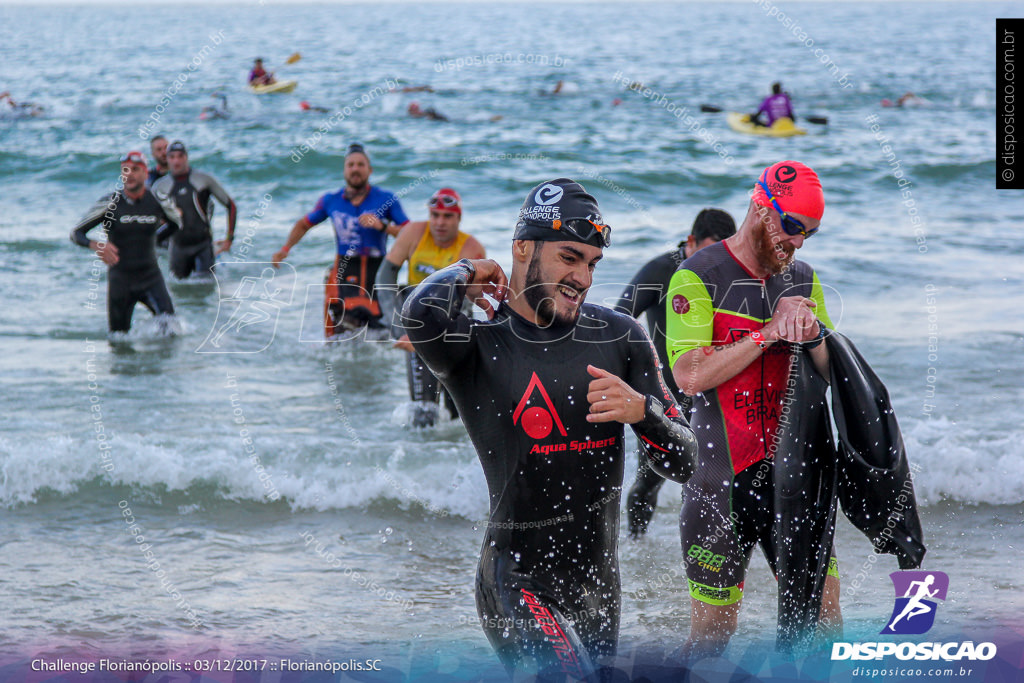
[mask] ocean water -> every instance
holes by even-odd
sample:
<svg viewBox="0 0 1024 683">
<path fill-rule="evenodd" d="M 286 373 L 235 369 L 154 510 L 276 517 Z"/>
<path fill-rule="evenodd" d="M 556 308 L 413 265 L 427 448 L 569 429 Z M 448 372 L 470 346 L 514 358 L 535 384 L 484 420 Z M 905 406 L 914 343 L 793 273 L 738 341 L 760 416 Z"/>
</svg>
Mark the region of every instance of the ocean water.
<svg viewBox="0 0 1024 683">
<path fill-rule="evenodd" d="M 613 299 L 642 263 L 679 241 L 703 206 L 719 206 L 741 219 L 756 173 L 783 157 L 803 160 L 821 173 L 828 203 L 822 229 L 800 252 L 827 284 L 830 316 L 861 350 L 890 389 L 912 463 L 929 550 L 925 567 L 950 574 L 950 591 L 929 638 L 1020 639 L 1024 492 L 1021 428 L 1024 284 L 1021 193 L 994 190 L 994 19 L 1021 9 L 1010 3 L 734 3 L 721 4 L 595 4 L 197 5 L 0 7 L 3 90 L 46 107 L 39 118 L 1 118 L 0 305 L 0 570 L 2 679 L 13 678 L 32 656 L 209 660 L 236 655 L 286 656 L 298 661 L 382 660 L 378 679 L 473 680 L 503 675 L 477 622 L 472 586 L 488 496 L 466 430 L 455 420 L 424 431 L 407 429 L 408 394 L 398 352 L 372 342 L 322 343 L 319 327 L 323 273 L 333 254 L 329 227 L 310 232 L 274 278 L 269 318 L 214 343 L 240 286 L 259 277 L 291 226 L 322 194 L 342 186 L 342 152 L 353 139 L 365 143 L 374 163 L 373 183 L 398 193 L 413 220 L 426 218 L 425 201 L 438 186 L 454 186 L 465 199 L 464 227 L 507 267 L 511 225 L 528 188 L 562 174 L 578 179 L 599 199 L 614 233 L 589 300 Z M 66 236 L 81 214 L 116 182 L 118 153 L 146 146 L 153 131 L 187 141 L 193 166 L 217 176 L 240 207 L 236 242 L 213 283 L 169 283 L 184 334 L 164 339 L 141 307 L 127 339 L 107 340 L 103 272 Z M 621 542 L 623 660 L 671 650 L 686 638 L 689 611 L 676 523 L 680 487 L 668 484 L 647 538 Z M 837 535 L 847 639 L 873 640 L 891 610 L 893 557 L 872 557 L 868 541 L 843 521 Z M 744 137 L 727 129 L 723 114 L 699 113 L 702 102 L 741 112 L 752 109 L 776 79 L 792 93 L 797 113 L 829 117 L 803 137 L 780 140 Z M 752 562 L 740 627 L 727 656 L 738 663 L 770 646 L 775 626 L 775 584 L 760 555 Z M 257 97 L 244 91 L 245 73 L 256 55 L 300 85 L 291 95 Z M 199 120 L 214 91 L 227 93 L 231 119 Z M 883 110 L 878 101 L 912 90 L 930 106 Z M 404 111 L 413 100 L 447 114 L 448 123 L 409 119 Z M 384 93 L 397 83 L 433 86 L 435 93 Z M 560 79 L 566 84 L 559 97 L 542 95 Z M 224 235 L 224 211 L 217 211 L 214 232 Z M 651 88 L 649 95 L 627 89 L 635 80 Z M 304 112 L 301 100 L 333 113 Z M 296 50 L 301 61 L 280 66 Z"/>
</svg>

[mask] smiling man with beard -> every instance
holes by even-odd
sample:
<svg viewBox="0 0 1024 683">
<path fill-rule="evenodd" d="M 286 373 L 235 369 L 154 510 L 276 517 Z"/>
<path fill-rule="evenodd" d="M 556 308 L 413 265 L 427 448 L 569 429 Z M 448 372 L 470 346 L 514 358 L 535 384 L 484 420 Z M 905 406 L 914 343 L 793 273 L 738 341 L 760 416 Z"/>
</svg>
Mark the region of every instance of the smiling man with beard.
<svg viewBox="0 0 1024 683">
<path fill-rule="evenodd" d="M 744 221 L 736 234 L 689 257 L 672 278 L 667 298 L 667 351 L 676 383 L 686 395 L 696 396 L 691 423 L 700 445 L 698 473 L 687 483 L 680 519 L 681 537 L 691 602 L 690 636 L 682 651 L 689 658 L 722 654 L 736 628 L 746 569 L 755 544 L 760 544 L 774 572 L 779 544 L 788 541 L 772 537 L 774 438 L 785 410 L 802 410 L 786 398 L 792 354 L 808 353 L 816 371 L 827 380 L 829 376 L 828 349 L 822 341 L 832 325 L 825 309 L 822 287 L 812 266 L 794 259 L 795 250 L 818 231 L 825 205 L 821 183 L 812 169 L 796 161 L 781 161 L 769 167 L 759 177 Z M 823 629 L 841 629 L 838 572 L 833 552 L 826 581 L 820 623 Z"/>
<path fill-rule="evenodd" d="M 513 243 L 513 269 L 509 279 L 494 260 L 462 260 L 424 279 L 404 305 L 403 322 L 415 350 L 452 395 L 483 466 L 490 496 L 490 511 L 478 568 L 476 601 L 482 627 L 510 675 L 537 675 L 540 680 L 578 680 L 594 674 L 617 649 L 621 592 L 616 555 L 624 461 L 624 425 L 630 424 L 654 471 L 681 483 L 693 473 L 697 444 L 660 376 L 653 347 L 644 329 L 631 317 L 584 302 L 610 234 L 595 199 L 574 181 L 562 177 L 532 188 L 520 212 Z M 484 309 L 490 320 L 473 320 L 460 312 L 466 295 Z M 502 303 L 496 311 L 484 294 Z"/>
<path fill-rule="evenodd" d="M 368 327 L 386 331 L 380 322 L 381 314 L 374 286 L 376 275 L 385 256 L 388 235 L 396 236 L 409 221 L 396 195 L 368 183 L 373 170 L 367 153 L 360 143 L 352 143 L 346 152 L 343 173 L 346 185 L 341 190 L 323 195 L 310 213 L 302 217 L 294 224 L 284 245 L 271 259 L 275 268 L 287 257 L 290 251 L 310 229 L 329 218 L 334 229 L 336 252 L 334 263 L 326 276 L 325 337 L 329 339 L 338 333 Z"/>
</svg>

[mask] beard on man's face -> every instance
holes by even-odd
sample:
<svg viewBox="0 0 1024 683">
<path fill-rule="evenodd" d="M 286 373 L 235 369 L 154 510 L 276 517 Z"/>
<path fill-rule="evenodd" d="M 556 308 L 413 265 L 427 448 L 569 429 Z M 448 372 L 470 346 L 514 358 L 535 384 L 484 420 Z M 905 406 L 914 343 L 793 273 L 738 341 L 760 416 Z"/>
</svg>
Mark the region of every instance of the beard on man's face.
<svg viewBox="0 0 1024 683">
<path fill-rule="evenodd" d="M 580 297 L 579 303 L 571 313 L 567 313 L 558 309 L 555 304 L 555 298 L 559 295 L 555 289 L 556 285 L 547 282 L 541 273 L 540 262 L 541 242 L 537 242 L 526 275 L 524 296 L 534 311 L 541 326 L 546 328 L 554 323 L 562 325 L 574 324 L 578 319 L 583 301 L 583 293 L 567 278 L 563 279 L 559 284 L 578 292 Z"/>
<path fill-rule="evenodd" d="M 758 228 L 754 233 L 753 237 L 755 254 L 761 267 L 772 275 L 783 273 L 795 259 L 795 247 L 791 245 L 784 245 L 780 242 L 773 243 L 769 234 L 767 226 L 762 222 L 758 222 Z"/>
<path fill-rule="evenodd" d="M 362 176 L 357 174 L 353 174 L 346 178 L 347 185 L 353 190 L 360 193 L 367 185 L 368 178 Z"/>
</svg>

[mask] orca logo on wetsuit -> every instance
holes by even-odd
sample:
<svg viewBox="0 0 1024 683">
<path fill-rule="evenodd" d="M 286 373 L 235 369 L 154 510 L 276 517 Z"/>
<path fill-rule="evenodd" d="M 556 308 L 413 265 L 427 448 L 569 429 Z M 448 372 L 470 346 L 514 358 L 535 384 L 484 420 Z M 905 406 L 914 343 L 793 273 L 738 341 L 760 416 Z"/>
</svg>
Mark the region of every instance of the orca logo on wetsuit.
<svg viewBox="0 0 1024 683">
<path fill-rule="evenodd" d="M 550 184 L 546 184 L 537 191 L 534 198 L 537 204 L 547 206 L 555 203 L 561 199 L 563 195 L 563 188 Z"/>
<path fill-rule="evenodd" d="M 145 224 L 153 224 L 157 222 L 158 218 L 154 215 L 123 215 L 120 219 L 122 224 L 140 223 Z"/>
<path fill-rule="evenodd" d="M 784 165 L 775 170 L 775 177 L 776 181 L 787 184 L 793 182 L 797 176 L 797 172 L 795 168 L 788 165 Z"/>
<path fill-rule="evenodd" d="M 530 438 L 537 440 L 545 438 L 551 433 L 553 425 L 557 425 L 559 432 L 563 437 L 567 436 L 567 432 L 549 396 L 535 372 L 534 372 L 526 389 L 513 415 L 513 424 L 519 424 Z M 538 390 L 548 410 L 538 406 L 526 407 L 534 389 Z"/>
</svg>

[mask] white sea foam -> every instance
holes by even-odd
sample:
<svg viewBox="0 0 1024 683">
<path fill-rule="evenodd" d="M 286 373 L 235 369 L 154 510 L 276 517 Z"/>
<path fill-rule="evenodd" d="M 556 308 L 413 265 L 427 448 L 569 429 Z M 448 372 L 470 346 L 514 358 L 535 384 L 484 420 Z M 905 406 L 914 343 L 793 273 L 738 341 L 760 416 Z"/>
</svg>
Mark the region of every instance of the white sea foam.
<svg viewBox="0 0 1024 683">
<path fill-rule="evenodd" d="M 233 433 L 217 439 L 177 438 L 174 445 L 145 435 L 115 431 L 109 440 L 112 469 L 104 470 L 95 445 L 62 433 L 39 441 L 11 435 L 0 440 L 0 505 L 33 504 L 45 488 L 69 496 L 98 477 L 109 484 L 208 496 L 193 487 L 212 484 L 218 499 L 270 502 L 266 475 L 261 479 L 258 472 L 265 470 L 273 487 L 293 510 L 358 509 L 381 500 L 405 510 L 419 508 L 433 514 L 480 520 L 487 517 L 487 492 L 482 470 L 457 421 L 445 421 L 429 430 L 417 430 L 432 434 L 432 440 L 396 442 L 385 459 L 379 444 L 366 443 L 360 448 L 325 448 L 321 440 L 312 440 L 298 448 L 286 437 L 254 433 L 261 471 Z M 914 422 L 904 427 L 904 438 L 911 463 L 918 469 L 914 481 L 919 504 L 927 507 L 947 500 L 968 504 L 1024 504 L 1024 463 L 1016 452 L 1024 433 L 987 434 L 942 418 Z M 627 463 L 633 463 L 633 453 L 627 453 Z"/>
<path fill-rule="evenodd" d="M 974 504 L 1024 504 L 1024 461 L 1019 456 L 1019 445 L 1024 439 L 1024 432 L 1015 430 L 999 433 L 991 433 L 973 429 L 967 424 L 955 424 L 944 417 L 917 422 L 904 431 L 905 443 L 911 462 L 921 467 L 915 477 L 915 490 L 920 504 L 929 505 L 945 500 Z"/>
</svg>

